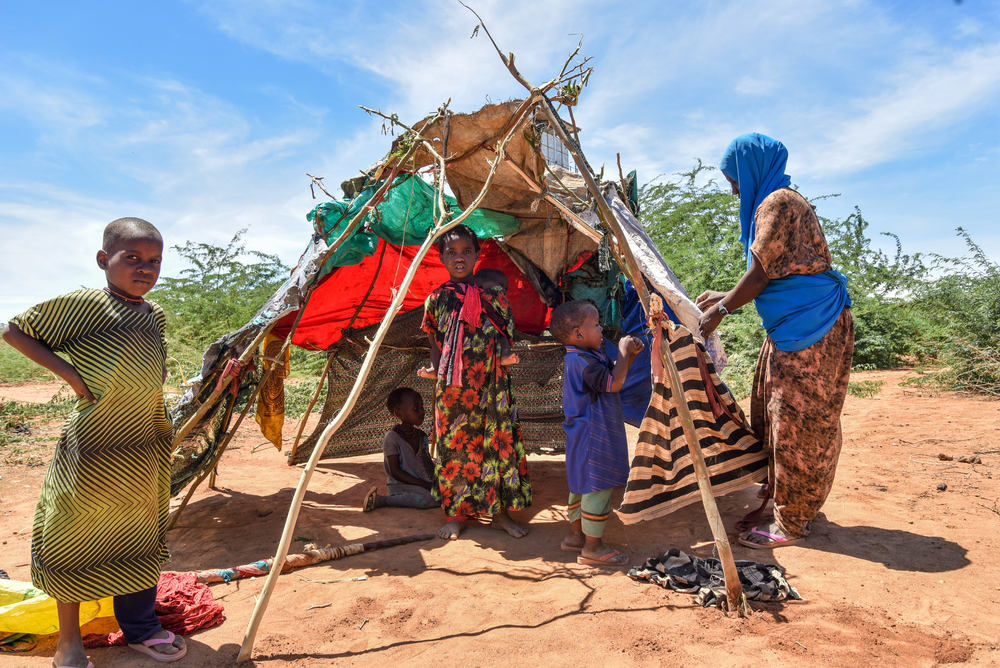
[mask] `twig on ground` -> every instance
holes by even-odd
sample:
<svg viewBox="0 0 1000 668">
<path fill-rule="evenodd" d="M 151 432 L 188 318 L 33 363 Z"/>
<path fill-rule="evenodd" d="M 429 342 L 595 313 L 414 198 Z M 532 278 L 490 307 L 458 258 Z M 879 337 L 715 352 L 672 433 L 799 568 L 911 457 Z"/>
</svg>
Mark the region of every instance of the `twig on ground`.
<svg viewBox="0 0 1000 668">
<path fill-rule="evenodd" d="M 951 467 L 956 466 L 955 462 L 943 461 L 926 461 L 914 459 L 915 455 L 910 455 L 909 460 L 915 463 L 940 466 Z"/>
<path fill-rule="evenodd" d="M 971 437 L 957 440 L 937 438 L 925 438 L 914 441 L 909 441 L 902 439 L 898 442 L 908 444 L 913 444 L 928 441 L 955 443 L 973 440 L 982 435 L 981 433 Z"/>
<path fill-rule="evenodd" d="M 321 580 L 315 580 L 300 578 L 303 581 L 309 583 L 323 584 L 362 581 L 366 581 L 369 577 L 366 575 L 365 575 L 355 577 Z"/>
<path fill-rule="evenodd" d="M 369 621 L 368 618 L 364 618 L 363 622 L 362 623 L 359 627 L 359 630 L 363 630 L 364 627 L 367 623 Z"/>
<path fill-rule="evenodd" d="M 330 607 L 332 604 L 332 602 L 330 603 L 318 605 L 313 605 L 307 608 L 307 611 L 314 609 L 320 609 Z"/>
</svg>

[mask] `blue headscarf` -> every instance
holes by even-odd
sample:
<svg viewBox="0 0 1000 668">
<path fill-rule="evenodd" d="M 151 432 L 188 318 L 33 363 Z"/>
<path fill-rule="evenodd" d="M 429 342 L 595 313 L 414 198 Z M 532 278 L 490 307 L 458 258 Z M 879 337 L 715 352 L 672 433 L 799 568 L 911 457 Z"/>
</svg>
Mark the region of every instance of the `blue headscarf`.
<svg viewBox="0 0 1000 668">
<path fill-rule="evenodd" d="M 755 306 L 765 328 L 778 349 L 784 351 L 800 351 L 812 345 L 824 337 L 838 320 L 844 308 L 851 307 L 847 277 L 836 271 L 831 270 L 815 275 L 790 275 L 772 280 L 754 300 Z M 790 185 L 790 178 L 785 172 L 788 154 L 783 143 L 759 133 L 748 133 L 735 138 L 727 148 L 720 166 L 721 171 L 738 184 L 740 195 L 740 240 L 744 246 L 749 268 L 752 260 L 751 248 L 756 234 L 755 212 L 767 196 L 779 189 Z"/>
<path fill-rule="evenodd" d="M 727 148 L 720 166 L 721 172 L 738 184 L 740 193 L 740 241 L 744 245 L 749 267 L 751 254 L 750 247 L 755 237 L 755 212 L 765 198 L 776 190 L 790 185 L 790 178 L 785 172 L 788 155 L 787 149 L 781 142 L 759 133 L 749 133 L 738 136 Z"/>
</svg>

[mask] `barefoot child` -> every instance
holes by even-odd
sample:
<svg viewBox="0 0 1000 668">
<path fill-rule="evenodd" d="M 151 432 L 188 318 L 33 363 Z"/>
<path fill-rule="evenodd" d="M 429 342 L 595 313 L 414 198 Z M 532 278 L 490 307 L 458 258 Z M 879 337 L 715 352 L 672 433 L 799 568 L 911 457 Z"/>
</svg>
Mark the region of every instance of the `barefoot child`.
<svg viewBox="0 0 1000 668">
<path fill-rule="evenodd" d="M 384 467 L 387 478 L 388 496 L 377 495 L 377 486 L 372 488 L 367 495 L 363 507 L 364 513 L 387 506 L 429 509 L 438 505 L 431 493 L 434 469 L 428 449 L 428 437 L 419 427 L 424 421 L 425 413 L 421 394 L 408 386 L 393 390 L 387 397 L 388 411 L 399 420 L 400 424 L 388 432 L 383 441 Z"/>
<path fill-rule="evenodd" d="M 571 527 L 561 546 L 564 551 L 580 552 L 577 563 L 600 566 L 620 566 L 628 563 L 628 557 L 604 544 L 602 537 L 610 511 L 612 489 L 627 482 L 629 473 L 628 452 L 622 404 L 618 394 L 625 381 L 628 370 L 643 345 L 638 339 L 626 335 L 619 341 L 616 361 L 611 359 L 615 348 L 604 339 L 598 309 L 586 301 L 569 301 L 552 311 L 550 330 L 554 337 L 566 346 L 563 397 L 566 439 L 566 464 L 569 489 L 569 517 Z"/>
<path fill-rule="evenodd" d="M 184 640 L 161 628 L 154 609 L 161 562 L 169 557 L 165 542 L 169 495 L 172 430 L 163 401 L 162 384 L 165 377 L 165 316 L 160 307 L 142 298 L 157 282 L 162 258 L 162 237 L 152 224 L 137 218 L 121 218 L 107 225 L 96 260 L 108 280 L 104 290 L 84 289 L 42 303 L 13 318 L 3 331 L 4 340 L 29 358 L 63 378 L 80 398 L 64 427 L 41 488 L 33 525 L 31 573 L 33 585 L 56 599 L 60 631 L 53 662 L 56 667 L 92 668 L 82 644 L 79 622 L 79 603 L 114 596 L 114 611 L 129 646 L 162 662 L 179 660 L 188 652 Z M 69 363 L 54 353 L 67 354 Z"/>
<path fill-rule="evenodd" d="M 506 295 L 501 291 L 484 292 L 474 281 L 473 269 L 479 253 L 479 243 L 471 229 L 461 225 L 442 235 L 438 250 L 451 278 L 426 298 L 423 328 L 428 334 L 431 350 L 431 368 L 436 370 L 434 433 L 437 454 L 441 462 L 435 472 L 436 483 L 432 491 L 444 509 L 449 522 L 437 533 L 441 538 L 456 539 L 467 519 L 481 513 L 492 515 L 492 526 L 518 538 L 527 534 L 527 529 L 510 519 L 507 511 L 527 508 L 531 502 L 531 490 L 526 457 L 513 396 L 511 378 L 506 366 L 500 364 L 502 338 L 514 335 Z"/>
</svg>

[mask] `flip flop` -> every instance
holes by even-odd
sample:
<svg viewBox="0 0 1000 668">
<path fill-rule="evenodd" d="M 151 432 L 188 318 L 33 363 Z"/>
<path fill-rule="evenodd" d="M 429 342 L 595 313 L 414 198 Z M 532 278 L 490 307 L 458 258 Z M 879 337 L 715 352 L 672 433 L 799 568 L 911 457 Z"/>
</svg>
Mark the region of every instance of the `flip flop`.
<svg viewBox="0 0 1000 668">
<path fill-rule="evenodd" d="M 152 638 L 141 643 L 129 644 L 128 646 L 133 649 L 150 657 L 159 662 L 173 662 L 181 659 L 187 654 L 187 647 L 186 643 L 174 654 L 164 654 L 152 649 L 153 646 L 158 645 L 168 644 L 172 645 L 176 637 L 172 632 L 167 631 L 168 635 L 167 638 Z"/>
<path fill-rule="evenodd" d="M 629 559 L 627 555 L 622 555 L 619 551 L 615 550 L 597 558 L 592 558 L 584 557 L 582 554 L 577 557 L 577 564 L 605 567 L 618 567 L 628 565 Z M 617 562 L 609 561 L 619 556 L 625 556 L 624 561 Z"/>
<path fill-rule="evenodd" d="M 75 668 L 77 667 L 69 666 L 59 666 L 53 663 L 53 665 L 52 663 L 53 668 Z M 88 660 L 88 664 L 87 664 L 86 668 L 94 668 L 94 664 Z"/>
<path fill-rule="evenodd" d="M 760 499 L 765 499 L 769 498 L 769 494 L 770 490 L 769 487 L 769 483 L 763 483 L 760 487 L 757 493 L 756 492 L 756 497 Z"/>
<path fill-rule="evenodd" d="M 563 541 L 560 546 L 562 551 L 571 552 L 581 552 L 583 548 L 576 546 L 568 545 Z"/>
<path fill-rule="evenodd" d="M 806 537 L 792 538 L 788 538 L 775 534 L 761 530 L 757 527 L 753 527 L 745 534 L 739 537 L 739 543 L 752 549 L 765 550 L 771 550 L 782 547 L 797 545 L 805 541 Z M 746 539 L 749 534 L 753 534 L 770 539 L 770 542 L 762 544 L 755 543 Z"/>
<path fill-rule="evenodd" d="M 378 487 L 376 486 L 370 489 L 365 498 L 362 504 L 362 509 L 364 513 L 372 512 L 375 508 Z"/>
</svg>

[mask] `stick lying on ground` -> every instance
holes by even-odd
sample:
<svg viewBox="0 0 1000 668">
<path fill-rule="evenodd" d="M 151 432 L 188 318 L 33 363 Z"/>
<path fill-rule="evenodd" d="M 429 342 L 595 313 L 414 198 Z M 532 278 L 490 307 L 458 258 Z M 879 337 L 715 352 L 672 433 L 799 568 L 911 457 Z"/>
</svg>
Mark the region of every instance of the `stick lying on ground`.
<svg viewBox="0 0 1000 668">
<path fill-rule="evenodd" d="M 293 569 L 378 549 L 415 542 L 432 540 L 437 534 L 422 534 L 393 539 L 363 543 L 357 543 L 336 547 L 328 546 L 321 548 L 314 544 L 306 544 L 304 553 L 287 555 L 281 570 L 282 574 Z M 238 579 L 268 575 L 274 559 L 266 559 L 252 563 L 227 569 L 201 571 L 195 573 L 198 583 L 207 583 L 228 582 Z"/>
</svg>

